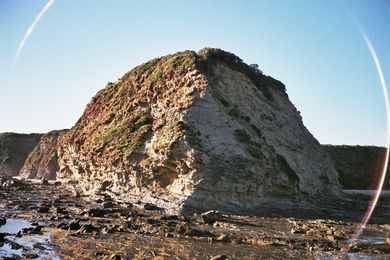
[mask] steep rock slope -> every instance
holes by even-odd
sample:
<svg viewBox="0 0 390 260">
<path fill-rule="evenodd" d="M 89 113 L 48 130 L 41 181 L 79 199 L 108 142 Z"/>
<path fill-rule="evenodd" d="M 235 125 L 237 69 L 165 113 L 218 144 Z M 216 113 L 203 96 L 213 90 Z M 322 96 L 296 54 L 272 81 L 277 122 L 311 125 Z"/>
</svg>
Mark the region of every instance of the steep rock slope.
<svg viewBox="0 0 390 260">
<path fill-rule="evenodd" d="M 93 194 L 105 192 L 124 200 L 141 200 L 155 203 L 166 208 L 179 210 L 185 206 L 202 209 L 215 208 L 240 212 L 253 210 L 276 198 L 287 200 L 303 195 L 311 197 L 331 194 L 339 189 L 337 174 L 330 159 L 315 139 L 304 126 L 298 112 L 289 100 L 282 83 L 262 73 L 255 65 L 249 66 L 236 56 L 218 49 L 203 49 L 198 53 L 186 51 L 153 60 L 134 69 L 96 94 L 75 126 L 61 139 L 59 148 L 60 166 L 59 179 L 71 185 L 77 194 Z"/>
<path fill-rule="evenodd" d="M 0 176 L 17 176 L 26 159 L 28 155 L 38 143 L 41 135 L 39 134 L 27 134 L 5 133 L 0 133 Z"/>
<path fill-rule="evenodd" d="M 68 131 L 66 130 L 56 130 L 42 135 L 39 142 L 29 154 L 21 169 L 19 174 L 22 178 L 27 179 L 52 180 L 56 180 L 56 173 L 59 169 L 57 150 L 58 148 L 58 138 L 62 135 Z"/>
<path fill-rule="evenodd" d="M 386 151 L 384 147 L 368 146 L 331 145 L 323 145 L 324 149 L 327 151 L 334 162 L 336 170 L 339 174 L 339 180 L 343 188 L 348 189 L 374 189 L 380 177 L 384 156 Z M 388 169 L 384 185 L 384 188 L 390 189 L 390 171 Z"/>
</svg>

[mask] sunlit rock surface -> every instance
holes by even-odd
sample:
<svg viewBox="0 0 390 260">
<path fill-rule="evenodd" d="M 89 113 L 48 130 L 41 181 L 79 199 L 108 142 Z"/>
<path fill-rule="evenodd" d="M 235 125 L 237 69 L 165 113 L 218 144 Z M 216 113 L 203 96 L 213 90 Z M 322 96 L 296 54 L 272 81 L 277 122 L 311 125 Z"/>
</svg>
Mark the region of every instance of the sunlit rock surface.
<svg viewBox="0 0 390 260">
<path fill-rule="evenodd" d="M 59 149 L 60 170 L 58 176 L 61 181 L 69 184 L 76 194 L 90 195 L 107 193 L 119 199 L 131 201 L 138 200 L 154 203 L 163 208 L 179 211 L 184 208 L 207 209 L 219 209 L 228 211 L 251 212 L 276 201 L 287 204 L 295 198 L 318 198 L 322 196 L 331 196 L 339 191 L 340 185 L 332 162 L 318 142 L 304 126 L 299 113 L 289 100 L 283 84 L 259 71 L 256 65 L 247 65 L 233 54 L 216 49 L 203 49 L 198 53 L 186 51 L 156 59 L 135 68 L 116 82 L 110 83 L 95 96 L 87 106 L 82 116 L 73 128 L 61 138 Z"/>
<path fill-rule="evenodd" d="M 56 180 L 56 174 L 59 169 L 57 150 L 58 150 L 58 138 L 63 134 L 67 132 L 67 130 L 56 130 L 42 135 L 38 143 L 34 148 L 29 154 L 23 166 L 20 170 L 19 176 L 25 179 L 52 180 Z"/>
</svg>

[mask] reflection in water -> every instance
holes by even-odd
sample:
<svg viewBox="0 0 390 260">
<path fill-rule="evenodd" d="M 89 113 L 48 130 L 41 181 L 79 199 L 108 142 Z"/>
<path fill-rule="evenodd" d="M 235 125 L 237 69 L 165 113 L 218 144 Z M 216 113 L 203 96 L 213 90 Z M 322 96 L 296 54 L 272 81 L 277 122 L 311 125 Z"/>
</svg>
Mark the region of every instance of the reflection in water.
<svg viewBox="0 0 390 260">
<path fill-rule="evenodd" d="M 49 235 L 44 234 L 40 235 L 33 234 L 29 235 L 24 235 L 20 237 L 16 236 L 18 232 L 22 231 L 23 229 L 33 227 L 29 221 L 21 219 L 8 219 L 5 225 L 0 226 L 0 234 L 6 234 L 4 243 L 0 245 L 0 257 L 13 257 L 17 258 L 21 257 L 36 256 L 36 259 L 60 259 L 54 255 L 54 250 L 51 246 L 51 241 Z"/>
<path fill-rule="evenodd" d="M 23 229 L 31 227 L 31 223 L 29 221 L 21 219 L 7 219 L 7 221 L 5 225 L 0 226 L 0 233 L 15 234 L 16 234 Z"/>
</svg>

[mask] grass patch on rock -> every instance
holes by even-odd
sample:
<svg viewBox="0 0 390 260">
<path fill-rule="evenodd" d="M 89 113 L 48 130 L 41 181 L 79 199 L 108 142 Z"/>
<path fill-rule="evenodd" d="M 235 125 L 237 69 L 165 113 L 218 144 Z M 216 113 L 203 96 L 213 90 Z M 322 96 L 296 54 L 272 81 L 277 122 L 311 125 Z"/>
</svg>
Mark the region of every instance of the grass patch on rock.
<svg viewBox="0 0 390 260">
<path fill-rule="evenodd" d="M 149 115 L 145 114 L 141 114 L 134 116 L 130 121 L 123 121 L 116 124 L 112 126 L 108 129 L 102 133 L 98 134 L 95 138 L 95 142 L 99 143 L 99 145 L 102 149 L 100 150 L 110 151 L 110 153 L 116 157 L 125 156 L 129 156 L 133 151 L 144 143 L 146 136 L 151 129 L 152 120 Z"/>
</svg>

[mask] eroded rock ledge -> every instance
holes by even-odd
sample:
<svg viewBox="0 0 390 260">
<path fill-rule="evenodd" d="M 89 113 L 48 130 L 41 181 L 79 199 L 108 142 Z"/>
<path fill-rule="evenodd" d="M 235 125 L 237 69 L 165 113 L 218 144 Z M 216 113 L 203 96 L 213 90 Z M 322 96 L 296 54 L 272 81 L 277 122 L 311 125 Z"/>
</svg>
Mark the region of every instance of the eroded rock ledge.
<svg viewBox="0 0 390 260">
<path fill-rule="evenodd" d="M 60 139 L 58 152 L 60 168 L 57 178 L 70 185 L 76 194 L 92 195 L 106 193 L 125 201 L 140 200 L 154 203 L 167 209 L 179 211 L 187 207 L 202 209 L 218 209 L 243 212 L 255 211 L 268 203 L 286 203 L 297 198 L 315 198 L 319 196 L 331 196 L 340 190 L 336 171 L 331 160 L 317 141 L 304 126 L 298 111 L 289 100 L 283 83 L 263 74 L 256 66 L 249 66 L 233 54 L 217 49 L 206 48 L 198 52 L 186 51 L 158 58 L 135 68 L 114 83 L 110 83 L 95 96 L 87 106 L 82 116 L 73 128 Z"/>
</svg>

